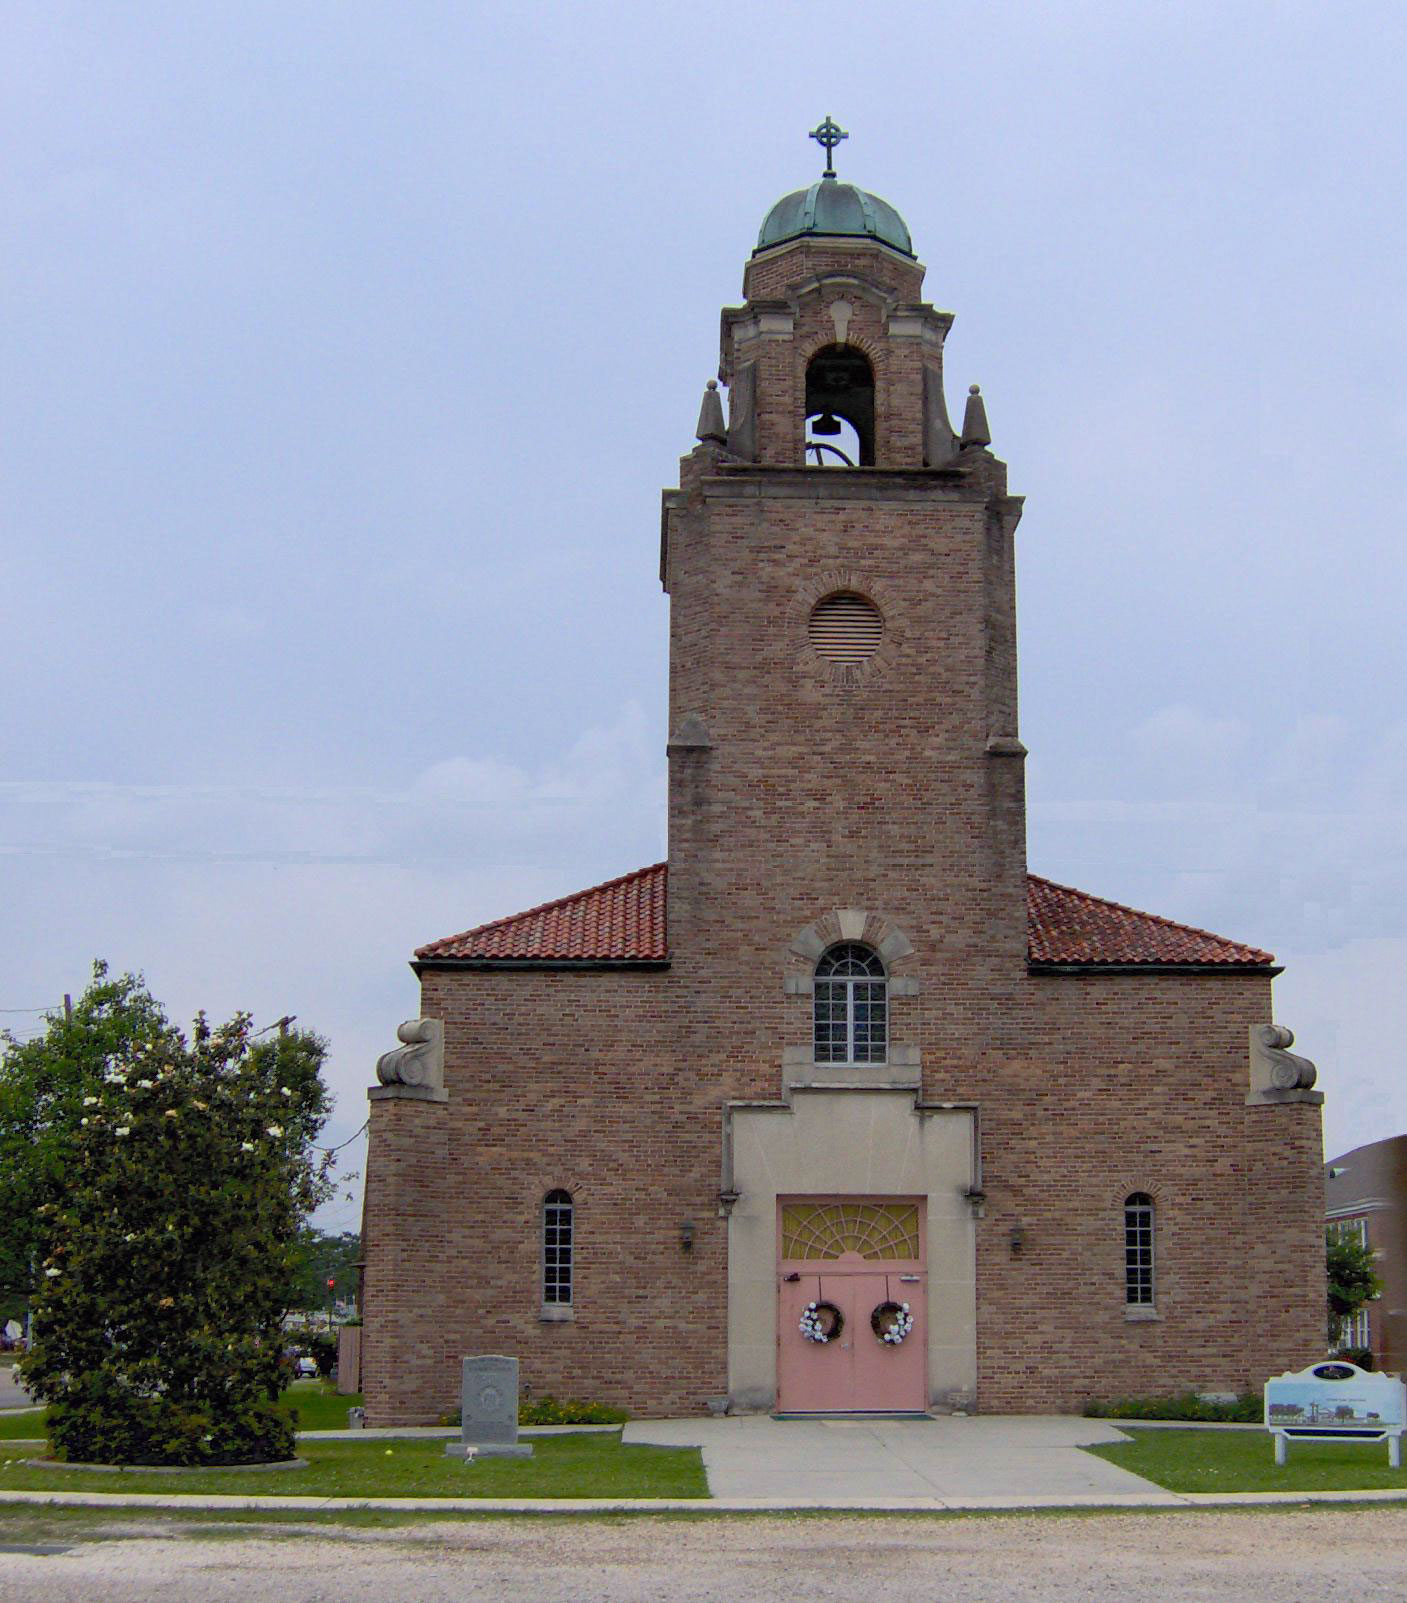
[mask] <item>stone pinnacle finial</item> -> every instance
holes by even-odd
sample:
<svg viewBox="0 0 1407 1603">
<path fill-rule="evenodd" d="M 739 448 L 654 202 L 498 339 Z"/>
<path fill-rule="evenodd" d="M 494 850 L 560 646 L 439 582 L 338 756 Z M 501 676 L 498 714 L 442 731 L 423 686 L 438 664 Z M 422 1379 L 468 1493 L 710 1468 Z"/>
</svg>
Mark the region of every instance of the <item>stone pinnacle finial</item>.
<svg viewBox="0 0 1407 1603">
<path fill-rule="evenodd" d="M 985 447 L 990 445 L 991 437 L 984 403 L 978 385 L 974 384 L 970 386 L 964 414 L 961 441 L 963 447 Z"/>
<path fill-rule="evenodd" d="M 727 434 L 721 398 L 718 392 L 717 381 L 711 379 L 707 383 L 696 430 L 696 437 L 699 441 L 726 444 Z"/>
<path fill-rule="evenodd" d="M 826 150 L 826 166 L 822 176 L 832 178 L 836 176 L 833 164 L 833 151 L 838 144 L 849 137 L 848 132 L 843 130 L 827 115 L 821 124 L 807 136 L 813 138 Z"/>
</svg>

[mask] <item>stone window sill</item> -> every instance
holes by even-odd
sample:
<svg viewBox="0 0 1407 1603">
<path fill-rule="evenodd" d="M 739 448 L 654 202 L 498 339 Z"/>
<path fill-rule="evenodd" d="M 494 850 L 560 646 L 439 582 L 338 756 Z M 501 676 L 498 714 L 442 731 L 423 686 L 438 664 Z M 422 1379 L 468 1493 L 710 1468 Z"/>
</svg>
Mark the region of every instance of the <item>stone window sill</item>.
<svg viewBox="0 0 1407 1603">
<path fill-rule="evenodd" d="M 1131 1322 L 1156 1322 L 1161 1320 L 1162 1316 L 1155 1307 L 1148 1305 L 1126 1305 L 1124 1311 L 1125 1320 Z"/>
<path fill-rule="evenodd" d="M 558 1323 L 563 1322 L 572 1322 L 574 1318 L 573 1306 L 569 1304 L 544 1304 L 540 1306 L 539 1318 L 540 1322 Z"/>
<path fill-rule="evenodd" d="M 922 1082 L 920 1065 L 891 1064 L 885 1065 L 868 1064 L 845 1067 L 829 1064 L 783 1064 L 783 1087 L 788 1091 L 800 1088 L 825 1089 L 888 1089 L 919 1090 Z"/>
<path fill-rule="evenodd" d="M 890 1042 L 888 1063 L 870 1063 L 847 1066 L 830 1063 L 816 1064 L 811 1047 L 787 1047 L 783 1048 L 782 1071 L 784 1091 L 799 1088 L 896 1089 L 920 1089 L 922 1081 L 920 1049 L 915 1045 Z"/>
</svg>

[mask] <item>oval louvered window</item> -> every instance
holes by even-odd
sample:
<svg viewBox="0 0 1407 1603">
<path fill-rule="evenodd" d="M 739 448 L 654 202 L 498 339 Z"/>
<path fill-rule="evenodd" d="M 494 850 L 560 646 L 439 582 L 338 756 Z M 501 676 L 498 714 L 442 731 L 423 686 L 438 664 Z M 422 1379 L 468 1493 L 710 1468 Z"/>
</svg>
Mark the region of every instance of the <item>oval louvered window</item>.
<svg viewBox="0 0 1407 1603">
<path fill-rule="evenodd" d="M 812 610 L 808 630 L 811 645 L 822 658 L 837 665 L 857 665 L 872 657 L 879 646 L 883 631 L 882 617 L 875 604 L 855 592 L 836 592 L 822 598 Z"/>
</svg>

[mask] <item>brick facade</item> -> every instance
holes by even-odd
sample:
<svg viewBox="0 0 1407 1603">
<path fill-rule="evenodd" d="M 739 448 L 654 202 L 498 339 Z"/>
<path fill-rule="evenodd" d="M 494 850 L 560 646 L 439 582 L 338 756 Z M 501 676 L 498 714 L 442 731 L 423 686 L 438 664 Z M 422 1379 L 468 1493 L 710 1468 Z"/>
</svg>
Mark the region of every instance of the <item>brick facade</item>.
<svg viewBox="0 0 1407 1603">
<path fill-rule="evenodd" d="M 1374 1255 L 1375 1271 L 1383 1284 L 1380 1296 L 1364 1305 L 1367 1341 L 1377 1369 L 1395 1373 L 1407 1368 L 1407 1135 L 1398 1135 L 1356 1148 L 1332 1159 L 1325 1167 L 1326 1218 L 1332 1230 L 1343 1230 L 1350 1225 Z"/>
<path fill-rule="evenodd" d="M 784 1067 L 811 1055 L 810 959 L 792 942 L 838 909 L 867 909 L 910 948 L 891 960 L 891 1059 L 913 1063 L 920 1102 L 978 1105 L 983 1198 L 972 1199 L 976 1256 L 976 1406 L 989 1410 L 1073 1409 L 1093 1394 L 1245 1386 L 1319 1356 L 1324 1340 L 1319 1115 L 1312 1102 L 1247 1105 L 1247 1029 L 1271 1019 L 1269 962 L 1036 964 L 1030 960 L 1022 755 L 1017 736 L 1013 533 L 1021 510 L 989 450 L 952 444 L 945 465 L 931 400 L 949 317 L 919 303 L 922 268 L 875 242 L 804 239 L 759 253 L 746 270 L 746 306 L 725 311 L 722 376 L 737 386 L 744 367 L 756 417 L 750 456 L 710 441 L 682 459 L 679 490 L 666 493 L 663 574 L 671 605 L 670 732 L 670 771 L 667 959 L 457 957 L 447 942 L 422 953 L 423 1015 L 445 1022 L 445 1102 L 374 1101 L 367 1182 L 364 1376 L 370 1424 L 428 1421 L 454 1405 L 462 1353 L 516 1353 L 529 1389 L 620 1404 L 640 1414 L 695 1413 L 729 1390 L 729 1221 L 719 1185 L 727 1106 L 782 1100 Z M 836 299 L 849 305 L 848 344 L 866 353 L 875 375 L 875 467 L 833 472 L 802 466 L 807 362 L 836 338 Z M 808 643 L 810 608 L 838 589 L 868 596 L 884 619 L 881 647 L 865 664 L 839 670 Z M 540 1317 L 542 1198 L 561 1186 L 576 1202 L 575 1292 L 569 1321 Z M 1125 1317 L 1122 1199 L 1137 1190 L 1156 1200 L 1157 1318 Z"/>
</svg>

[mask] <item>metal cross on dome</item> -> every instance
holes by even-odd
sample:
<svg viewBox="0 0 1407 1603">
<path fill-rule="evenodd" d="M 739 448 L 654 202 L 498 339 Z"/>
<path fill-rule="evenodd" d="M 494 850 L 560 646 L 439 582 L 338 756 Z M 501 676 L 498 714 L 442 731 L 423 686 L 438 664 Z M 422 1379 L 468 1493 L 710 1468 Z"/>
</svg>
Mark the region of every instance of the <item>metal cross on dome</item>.
<svg viewBox="0 0 1407 1603">
<path fill-rule="evenodd" d="M 828 115 L 817 129 L 810 131 L 809 136 L 817 141 L 826 151 L 826 166 L 823 176 L 830 177 L 836 176 L 833 164 L 833 151 L 838 144 L 849 137 L 848 132 L 843 130 Z"/>
</svg>

